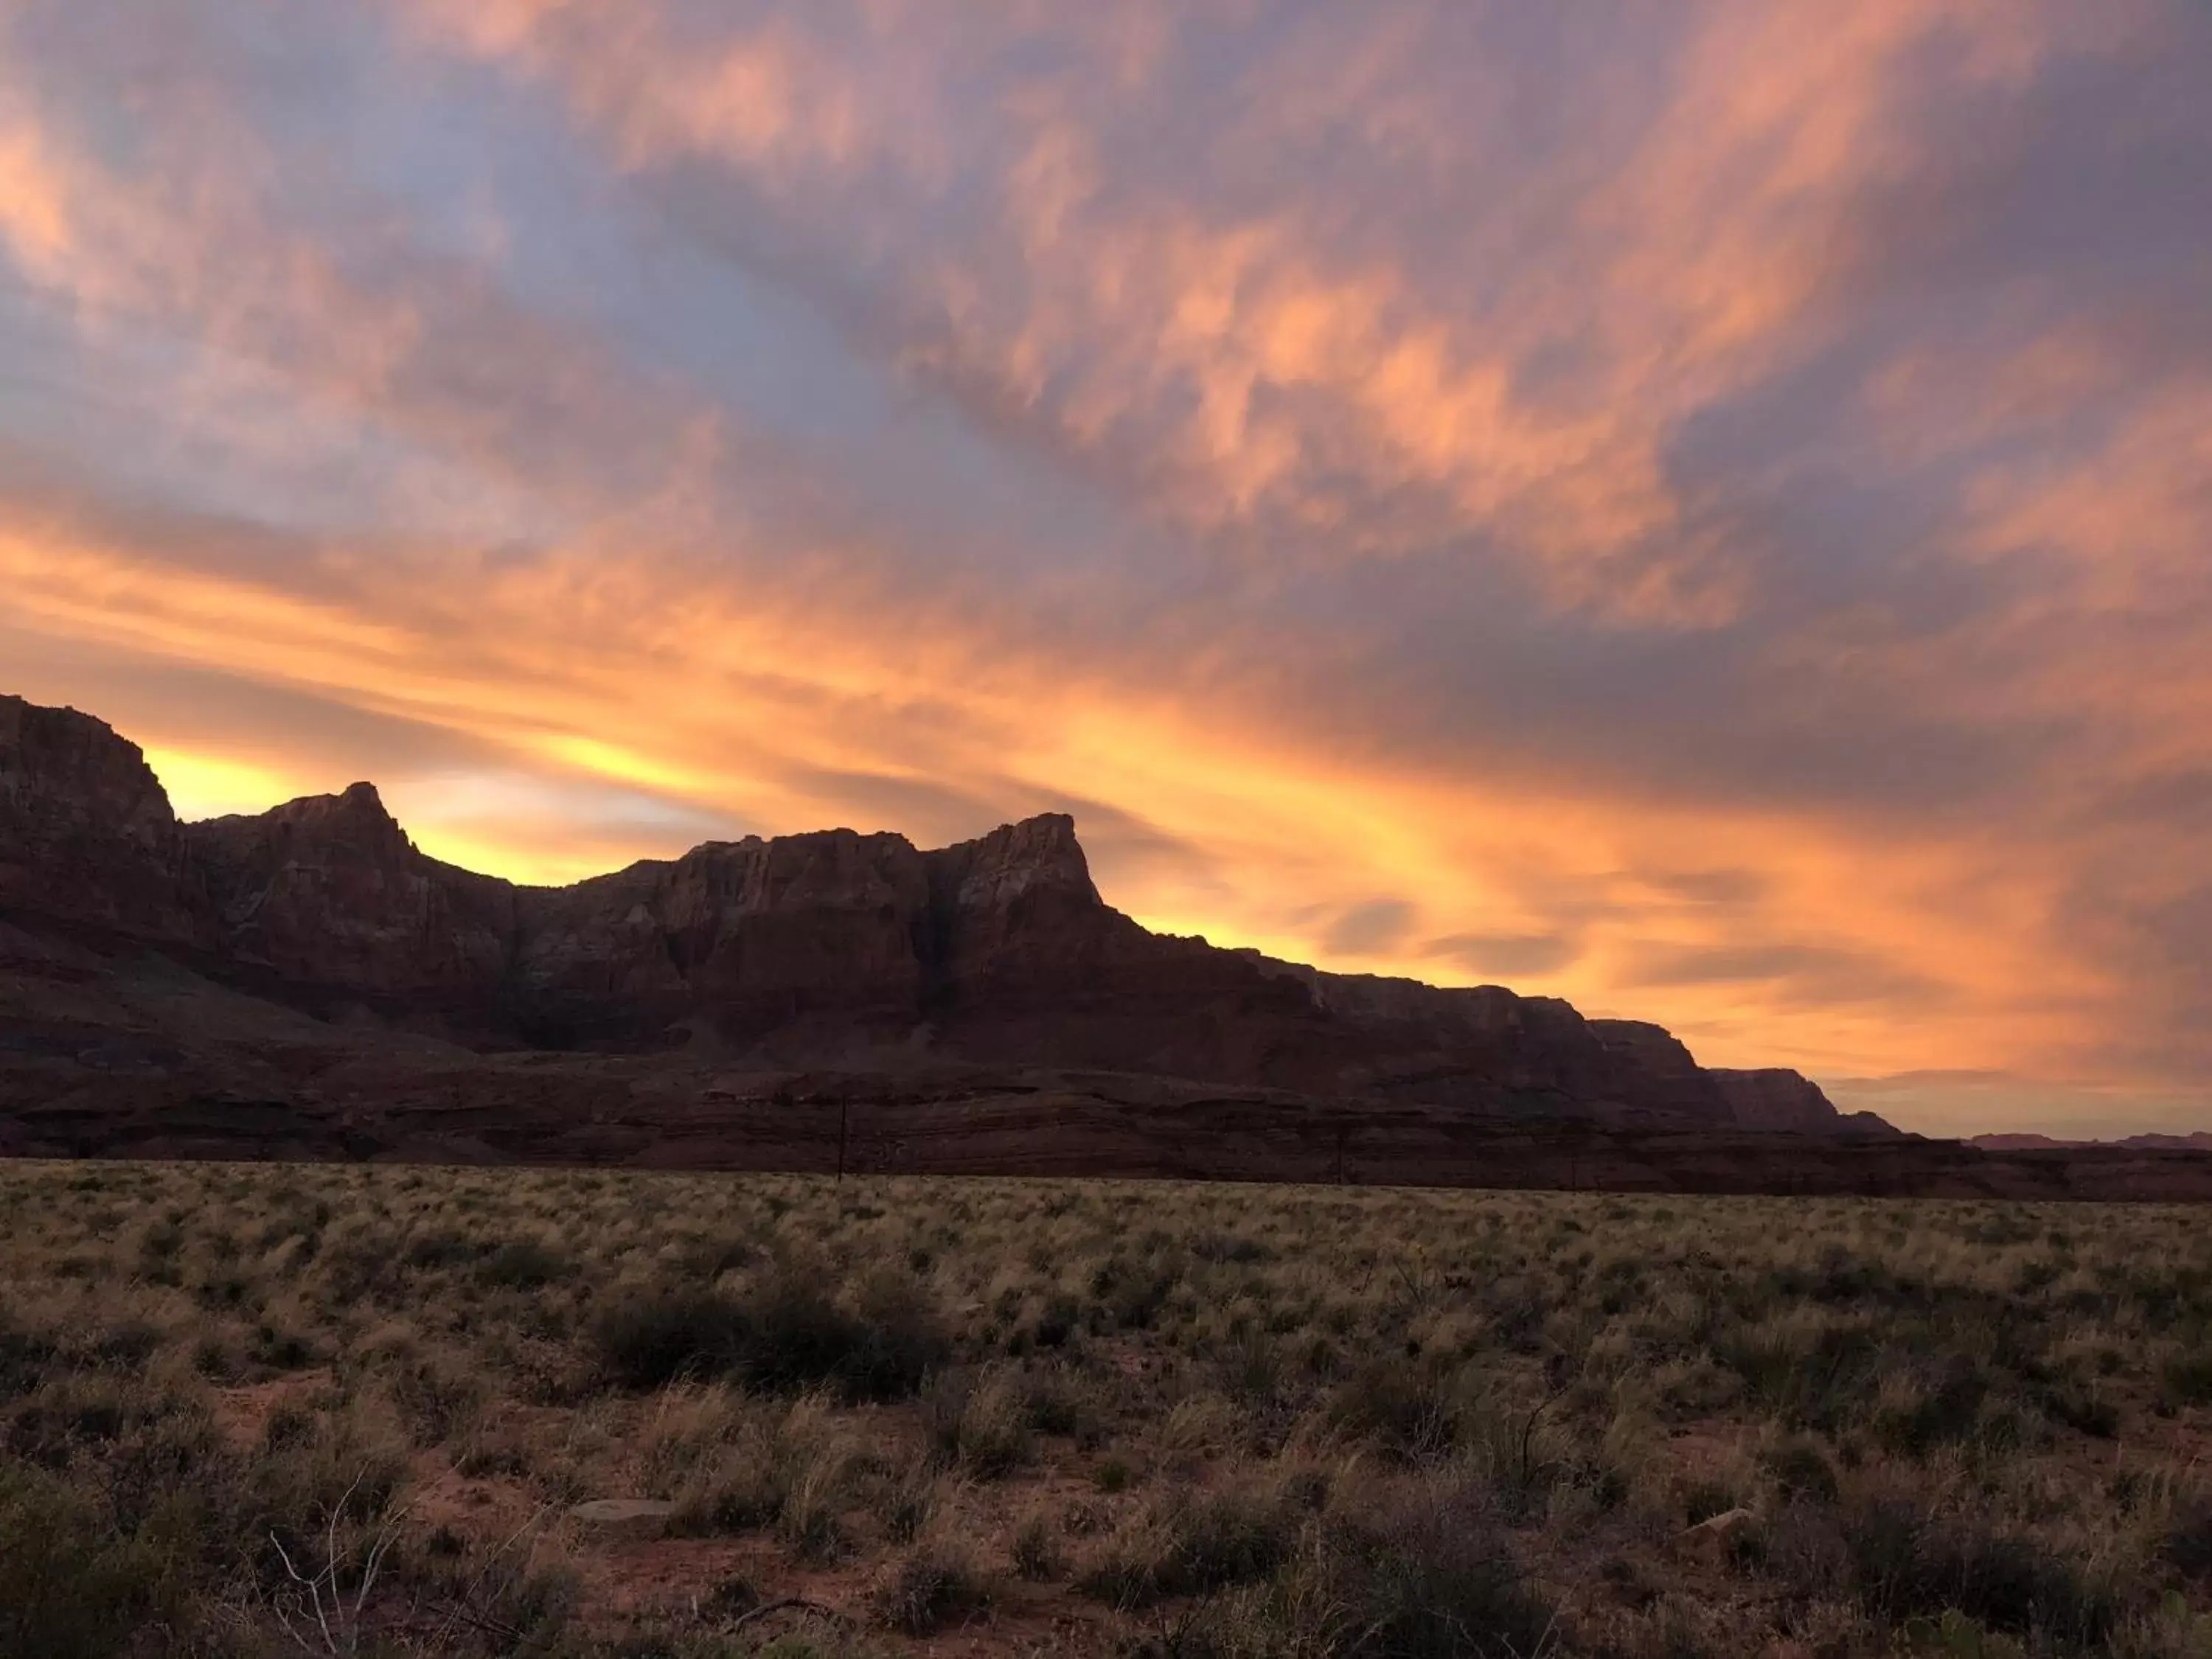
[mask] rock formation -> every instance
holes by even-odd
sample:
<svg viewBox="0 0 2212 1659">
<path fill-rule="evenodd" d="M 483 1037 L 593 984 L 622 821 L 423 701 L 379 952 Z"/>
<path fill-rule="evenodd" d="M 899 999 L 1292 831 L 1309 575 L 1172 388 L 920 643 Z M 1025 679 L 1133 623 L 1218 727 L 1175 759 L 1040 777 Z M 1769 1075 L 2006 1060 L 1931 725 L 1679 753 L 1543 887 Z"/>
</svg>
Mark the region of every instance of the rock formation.
<svg viewBox="0 0 2212 1659">
<path fill-rule="evenodd" d="M 243 972 L 311 1006 L 352 998 L 416 1010 L 440 1022 L 482 1022 L 506 972 L 515 924 L 515 890 L 507 883 L 447 866 L 421 854 L 386 811 L 373 786 L 357 782 L 339 795 L 295 800 L 261 815 L 223 817 L 184 826 L 196 894 L 204 896 L 214 938 Z"/>
<path fill-rule="evenodd" d="M 1705 1073 L 1729 1106 L 1731 1121 L 1742 1127 L 1814 1135 L 1888 1135 L 1897 1133 L 1885 1121 L 1872 1112 L 1841 1113 L 1816 1085 L 1795 1071 L 1775 1068 L 1738 1070 L 1714 1068 Z"/>
<path fill-rule="evenodd" d="M 180 825 L 139 750 L 90 716 L 0 697 L 0 921 L 97 949 L 161 950 L 216 983 L 314 1017 L 439 1039 L 478 1051 L 708 1054 L 736 1063 L 865 1069 L 936 1063 L 1089 1069 L 1514 1117 L 1578 1116 L 1615 1124 L 1748 1126 L 1834 1135 L 1846 1125 L 1814 1084 L 1791 1072 L 1711 1072 L 1658 1026 L 1584 1018 L 1559 1000 L 1340 974 L 1150 933 L 1103 902 L 1069 817 L 1046 814 L 939 851 L 848 830 L 715 844 L 556 890 L 520 886 L 439 863 L 416 849 L 367 783 L 250 816 Z"/>
<path fill-rule="evenodd" d="M 34 912 L 58 920 L 80 921 L 165 943 L 195 943 L 204 933 L 206 917 L 191 887 L 185 844 L 165 793 L 138 749 L 98 720 L 73 710 L 47 708 L 0 696 L 0 910 Z"/>
</svg>

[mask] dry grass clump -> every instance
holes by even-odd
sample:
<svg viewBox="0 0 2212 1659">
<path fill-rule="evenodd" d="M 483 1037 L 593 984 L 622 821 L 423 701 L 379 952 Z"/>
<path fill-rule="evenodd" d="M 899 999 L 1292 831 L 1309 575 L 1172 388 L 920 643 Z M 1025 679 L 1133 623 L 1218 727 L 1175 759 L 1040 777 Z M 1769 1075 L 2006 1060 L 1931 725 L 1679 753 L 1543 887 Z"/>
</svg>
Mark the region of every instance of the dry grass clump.
<svg viewBox="0 0 2212 1659">
<path fill-rule="evenodd" d="M 847 1306 L 830 1296 L 817 1279 L 781 1267 L 755 1279 L 740 1291 L 687 1283 L 647 1284 L 615 1298 L 594 1320 L 591 1334 L 606 1376 L 625 1389 L 650 1389 L 680 1382 L 726 1378 L 768 1392 L 791 1393 L 829 1386 L 849 1401 L 896 1399 L 913 1394 L 948 1350 L 933 1311 L 917 1287 L 879 1273 L 862 1280 Z"/>
<path fill-rule="evenodd" d="M 1192 1597 L 1267 1578 L 1289 1559 L 1297 1538 L 1298 1516 L 1280 1494 L 1245 1484 L 1204 1492 L 1176 1492 L 1163 1496 L 1132 1527 L 1112 1539 L 1078 1582 L 1083 1592 L 1122 1610 L 1149 1608 L 1163 1601 Z"/>
<path fill-rule="evenodd" d="M 872 1601 L 877 1615 L 890 1629 L 914 1637 L 927 1637 L 957 1621 L 969 1620 L 987 1607 L 990 1599 L 987 1583 L 967 1552 L 943 1539 L 933 1539 L 912 1545 L 897 1557 L 874 1590 Z"/>
<path fill-rule="evenodd" d="M 337 1635 L 361 1654 L 663 1659 L 943 1651 L 1249 1656 L 1936 1654 L 2212 1656 L 2212 1230 L 2182 1209 L 1307 1189 L 387 1168 L 0 1164 L 0 1653 L 254 1659 L 294 1651 L 318 1573 L 358 1608 Z M 599 1498 L 665 1502 L 644 1531 L 606 1531 L 574 1510 Z"/>
</svg>

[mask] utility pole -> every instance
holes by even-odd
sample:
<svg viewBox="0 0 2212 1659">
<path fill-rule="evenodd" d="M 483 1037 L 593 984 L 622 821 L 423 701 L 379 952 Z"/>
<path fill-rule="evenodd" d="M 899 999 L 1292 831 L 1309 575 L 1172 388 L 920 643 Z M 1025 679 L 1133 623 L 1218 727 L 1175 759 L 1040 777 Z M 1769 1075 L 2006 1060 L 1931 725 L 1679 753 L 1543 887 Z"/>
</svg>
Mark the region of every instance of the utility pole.
<svg viewBox="0 0 2212 1659">
<path fill-rule="evenodd" d="M 836 1182 L 841 1185 L 846 1170 L 848 1145 L 849 1111 L 849 1097 L 840 1099 L 840 1120 L 836 1171 Z"/>
</svg>

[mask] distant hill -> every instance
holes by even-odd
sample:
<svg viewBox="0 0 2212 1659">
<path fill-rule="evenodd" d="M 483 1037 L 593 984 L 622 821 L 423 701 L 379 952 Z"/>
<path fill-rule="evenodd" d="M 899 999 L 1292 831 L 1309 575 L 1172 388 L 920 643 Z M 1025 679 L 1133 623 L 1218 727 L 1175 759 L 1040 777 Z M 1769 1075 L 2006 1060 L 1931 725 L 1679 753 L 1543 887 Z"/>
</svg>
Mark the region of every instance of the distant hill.
<svg viewBox="0 0 2212 1659">
<path fill-rule="evenodd" d="M 2140 1151 L 2192 1151 L 2212 1152 L 2212 1131 L 2180 1134 L 2149 1133 L 2108 1139 L 2059 1139 L 2039 1134 L 2019 1133 L 1987 1133 L 1970 1137 L 1967 1143 L 1987 1151 L 2019 1151 L 2106 1146 Z"/>
</svg>

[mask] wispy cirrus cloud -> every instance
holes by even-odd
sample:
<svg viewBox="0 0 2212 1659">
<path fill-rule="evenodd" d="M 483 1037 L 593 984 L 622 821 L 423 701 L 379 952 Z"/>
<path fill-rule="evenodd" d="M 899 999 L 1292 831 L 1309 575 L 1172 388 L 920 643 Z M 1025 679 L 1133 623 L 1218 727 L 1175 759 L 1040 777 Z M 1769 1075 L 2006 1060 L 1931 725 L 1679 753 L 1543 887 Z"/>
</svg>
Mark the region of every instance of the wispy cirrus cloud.
<svg viewBox="0 0 2212 1659">
<path fill-rule="evenodd" d="M 417 0 L 393 8 L 20 0 L 0 21 L 0 652 L 12 690 L 87 702 L 149 741 L 188 806 L 377 775 L 434 848 L 550 878 L 720 834 L 850 820 L 945 840 L 1020 811 L 1075 805 L 1110 896 L 1154 923 L 1356 968 L 1510 982 L 1670 1024 L 1716 1061 L 1801 1063 L 1821 1074 L 1997 1073 L 2114 1113 L 2212 1088 L 2203 791 L 2212 769 L 2212 19 L 2190 7 L 1885 0 L 1829 15 L 1785 6 L 1283 5 L 1213 9 Z M 1910 1093 L 1924 1122 L 2000 1109 L 1981 1085 Z"/>
</svg>

